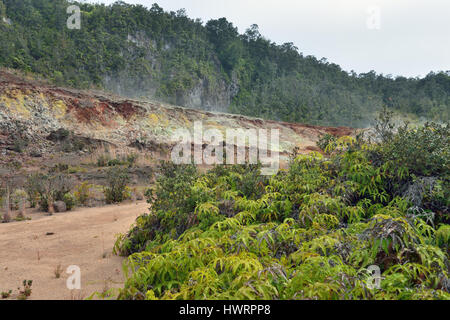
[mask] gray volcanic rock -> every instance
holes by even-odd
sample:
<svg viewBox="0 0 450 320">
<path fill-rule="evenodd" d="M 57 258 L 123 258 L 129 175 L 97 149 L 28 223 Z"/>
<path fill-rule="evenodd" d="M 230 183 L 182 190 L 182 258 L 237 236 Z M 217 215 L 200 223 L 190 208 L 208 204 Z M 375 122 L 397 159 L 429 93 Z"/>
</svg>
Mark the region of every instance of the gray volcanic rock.
<svg viewBox="0 0 450 320">
<path fill-rule="evenodd" d="M 62 212 L 66 212 L 67 210 L 66 204 L 62 201 L 56 201 L 53 205 L 56 212 L 60 213 Z"/>
</svg>

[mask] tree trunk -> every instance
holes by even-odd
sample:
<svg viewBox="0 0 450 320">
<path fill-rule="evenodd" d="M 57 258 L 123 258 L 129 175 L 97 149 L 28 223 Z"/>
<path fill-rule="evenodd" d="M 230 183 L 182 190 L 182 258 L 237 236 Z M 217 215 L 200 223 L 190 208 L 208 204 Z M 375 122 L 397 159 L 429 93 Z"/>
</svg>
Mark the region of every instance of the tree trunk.
<svg viewBox="0 0 450 320">
<path fill-rule="evenodd" d="M 7 185 L 6 192 L 6 193 L 4 201 L 4 209 L 5 211 L 3 216 L 3 220 L 2 222 L 6 223 L 10 222 L 11 218 L 10 211 L 10 193 L 9 188 Z"/>
</svg>

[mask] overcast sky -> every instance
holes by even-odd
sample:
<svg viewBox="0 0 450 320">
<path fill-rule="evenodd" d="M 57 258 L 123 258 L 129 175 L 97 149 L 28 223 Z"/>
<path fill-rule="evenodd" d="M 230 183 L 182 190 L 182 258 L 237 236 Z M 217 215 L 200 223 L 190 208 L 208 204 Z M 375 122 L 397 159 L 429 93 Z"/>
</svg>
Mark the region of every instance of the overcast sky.
<svg viewBox="0 0 450 320">
<path fill-rule="evenodd" d="M 378 73 L 413 77 L 418 76 L 422 77 L 432 71 L 450 70 L 450 0 L 445 0 L 124 0 L 128 3 L 139 3 L 149 7 L 156 2 L 167 11 L 175 11 L 184 7 L 191 18 L 200 18 L 205 22 L 213 18 L 225 17 L 237 26 L 241 34 L 252 24 L 258 24 L 263 35 L 276 43 L 293 42 L 304 55 L 313 55 L 319 58 L 325 57 L 330 62 L 337 63 L 346 71 L 354 70 L 358 73 L 374 70 Z M 87 0 L 93 2 L 113 3 L 115 0 Z"/>
</svg>

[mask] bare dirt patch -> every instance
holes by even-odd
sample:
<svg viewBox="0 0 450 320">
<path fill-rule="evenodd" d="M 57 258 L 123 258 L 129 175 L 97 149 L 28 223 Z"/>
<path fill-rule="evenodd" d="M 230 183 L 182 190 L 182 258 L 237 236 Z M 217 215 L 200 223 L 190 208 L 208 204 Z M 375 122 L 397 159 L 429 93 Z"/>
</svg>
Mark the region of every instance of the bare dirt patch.
<svg viewBox="0 0 450 320">
<path fill-rule="evenodd" d="M 116 235 L 128 231 L 138 216 L 148 211 L 148 203 L 140 202 L 136 204 L 115 205 L 98 208 L 78 209 L 72 212 L 58 214 L 48 217 L 40 217 L 35 220 L 6 224 L 0 224 L 0 291 L 14 290 L 11 299 L 15 299 L 18 292 L 17 288 L 21 287 L 23 280 L 33 280 L 31 300 L 58 300 L 86 298 L 95 292 L 101 292 L 106 289 L 117 288 L 123 286 L 124 278 L 122 271 L 122 265 L 124 258 L 111 255 Z M 81 290 L 70 291 L 66 285 L 66 280 L 70 275 L 65 272 L 69 265 L 78 265 L 81 270 Z M 55 273 L 58 267 L 62 270 L 58 279 Z"/>
</svg>

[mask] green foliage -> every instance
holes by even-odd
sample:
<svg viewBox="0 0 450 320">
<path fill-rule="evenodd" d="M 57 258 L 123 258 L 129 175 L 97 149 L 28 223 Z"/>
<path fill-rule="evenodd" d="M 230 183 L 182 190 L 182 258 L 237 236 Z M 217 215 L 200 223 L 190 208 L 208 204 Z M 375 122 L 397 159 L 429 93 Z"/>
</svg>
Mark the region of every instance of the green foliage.
<svg viewBox="0 0 450 320">
<path fill-rule="evenodd" d="M 336 142 L 337 138 L 334 136 L 327 133 L 321 137 L 317 143 L 317 146 L 323 151 L 324 151 L 328 148 L 334 147 L 334 145 Z"/>
<path fill-rule="evenodd" d="M 25 190 L 20 189 L 16 189 L 11 195 L 10 200 L 12 209 L 17 210 L 19 210 L 21 206 L 25 206 L 25 204 L 27 200 L 27 194 Z"/>
<path fill-rule="evenodd" d="M 138 159 L 139 155 L 135 153 L 131 153 L 126 156 L 126 161 L 129 167 L 133 167 L 136 163 Z"/>
<path fill-rule="evenodd" d="M 385 105 L 375 120 L 373 127 L 376 133 L 378 139 L 379 139 L 384 143 L 385 143 L 391 140 L 394 135 L 395 123 L 393 122 L 393 118 L 394 112 L 388 110 L 386 106 Z"/>
<path fill-rule="evenodd" d="M 74 193 L 74 196 L 77 202 L 82 205 L 86 205 L 91 195 L 91 191 L 92 185 L 87 182 L 84 182 L 82 183 L 76 187 L 76 189 Z"/>
<path fill-rule="evenodd" d="M 25 139 L 19 137 L 15 139 L 13 145 L 12 150 L 18 153 L 23 153 L 26 148 L 28 145 L 28 141 Z"/>
<path fill-rule="evenodd" d="M 450 226 L 448 225 L 442 225 L 436 232 L 436 243 L 438 246 L 447 248 L 447 251 L 450 246 Z"/>
<path fill-rule="evenodd" d="M 449 172 L 450 168 L 450 128 L 449 124 L 444 124 L 428 123 L 421 127 L 416 129 L 408 129 L 407 126 L 399 128 L 398 133 L 391 140 L 388 144 L 384 145 L 381 151 L 386 159 L 394 161 L 395 164 L 407 167 L 410 172 L 420 176 L 437 176 Z"/>
<path fill-rule="evenodd" d="M 126 168 L 118 167 L 114 167 L 109 169 L 107 173 L 107 187 L 104 188 L 104 192 L 106 199 L 107 203 L 119 203 L 123 201 L 127 198 L 127 190 L 126 188 L 130 178 L 129 177 L 128 172 Z"/>
<path fill-rule="evenodd" d="M 131 153 L 124 156 L 119 156 L 114 159 L 113 160 L 109 154 L 104 154 L 100 155 L 97 159 L 97 166 L 100 167 L 110 167 L 127 165 L 129 167 L 133 167 L 136 163 L 138 159 L 138 155 L 134 153 Z"/>
<path fill-rule="evenodd" d="M 107 166 L 110 167 L 118 166 L 123 165 L 123 162 L 119 159 L 115 158 L 117 159 L 112 159 L 107 162 Z"/>
<path fill-rule="evenodd" d="M 115 252 L 130 256 L 124 266 L 127 276 L 126 284 L 119 294 L 119 299 L 248 299 L 252 300 L 265 299 L 450 299 L 448 291 L 449 240 L 448 223 L 436 228 L 438 216 L 430 214 L 429 202 L 423 201 L 420 207 L 415 206 L 407 199 L 399 195 L 415 177 L 407 170 L 403 172 L 393 166 L 391 160 L 372 162 L 374 152 L 381 146 L 364 140 L 348 138 L 328 139 L 329 159 L 317 153 L 293 156 L 289 168 L 269 178 L 259 177 L 259 166 L 218 166 L 203 174 L 198 173 L 194 166 L 178 166 L 168 163 L 162 163 L 155 188 L 147 193 L 151 206 L 150 213 L 139 217 L 130 232 L 117 238 Z M 382 273 L 381 288 L 371 288 L 368 267 L 377 265 Z M 381 147 L 385 146 L 398 138 L 395 133 Z"/>
<path fill-rule="evenodd" d="M 76 196 L 69 192 L 70 193 L 66 193 L 63 198 L 63 202 L 67 205 L 66 206 L 67 211 L 71 211 L 75 206 L 77 202 Z"/>
<path fill-rule="evenodd" d="M 12 290 L 8 290 L 6 293 L 6 291 L 4 292 L 2 291 L 0 295 L 1 295 L 2 299 L 6 299 L 10 297 L 12 293 Z"/>
<path fill-rule="evenodd" d="M 70 192 L 73 186 L 73 179 L 66 173 L 57 172 L 48 174 L 38 173 L 29 175 L 25 184 L 25 190 L 28 196 L 28 199 L 32 207 L 39 203 L 40 205 L 40 209 L 44 211 L 48 211 L 48 200 L 57 201 L 63 201 L 66 194 Z"/>
<path fill-rule="evenodd" d="M 17 298 L 19 300 L 25 300 L 29 297 L 31 296 L 32 291 L 32 287 L 33 281 L 31 280 L 23 280 L 22 287 L 21 289 L 19 286 L 18 291 L 19 289 L 19 294 Z"/>
</svg>

